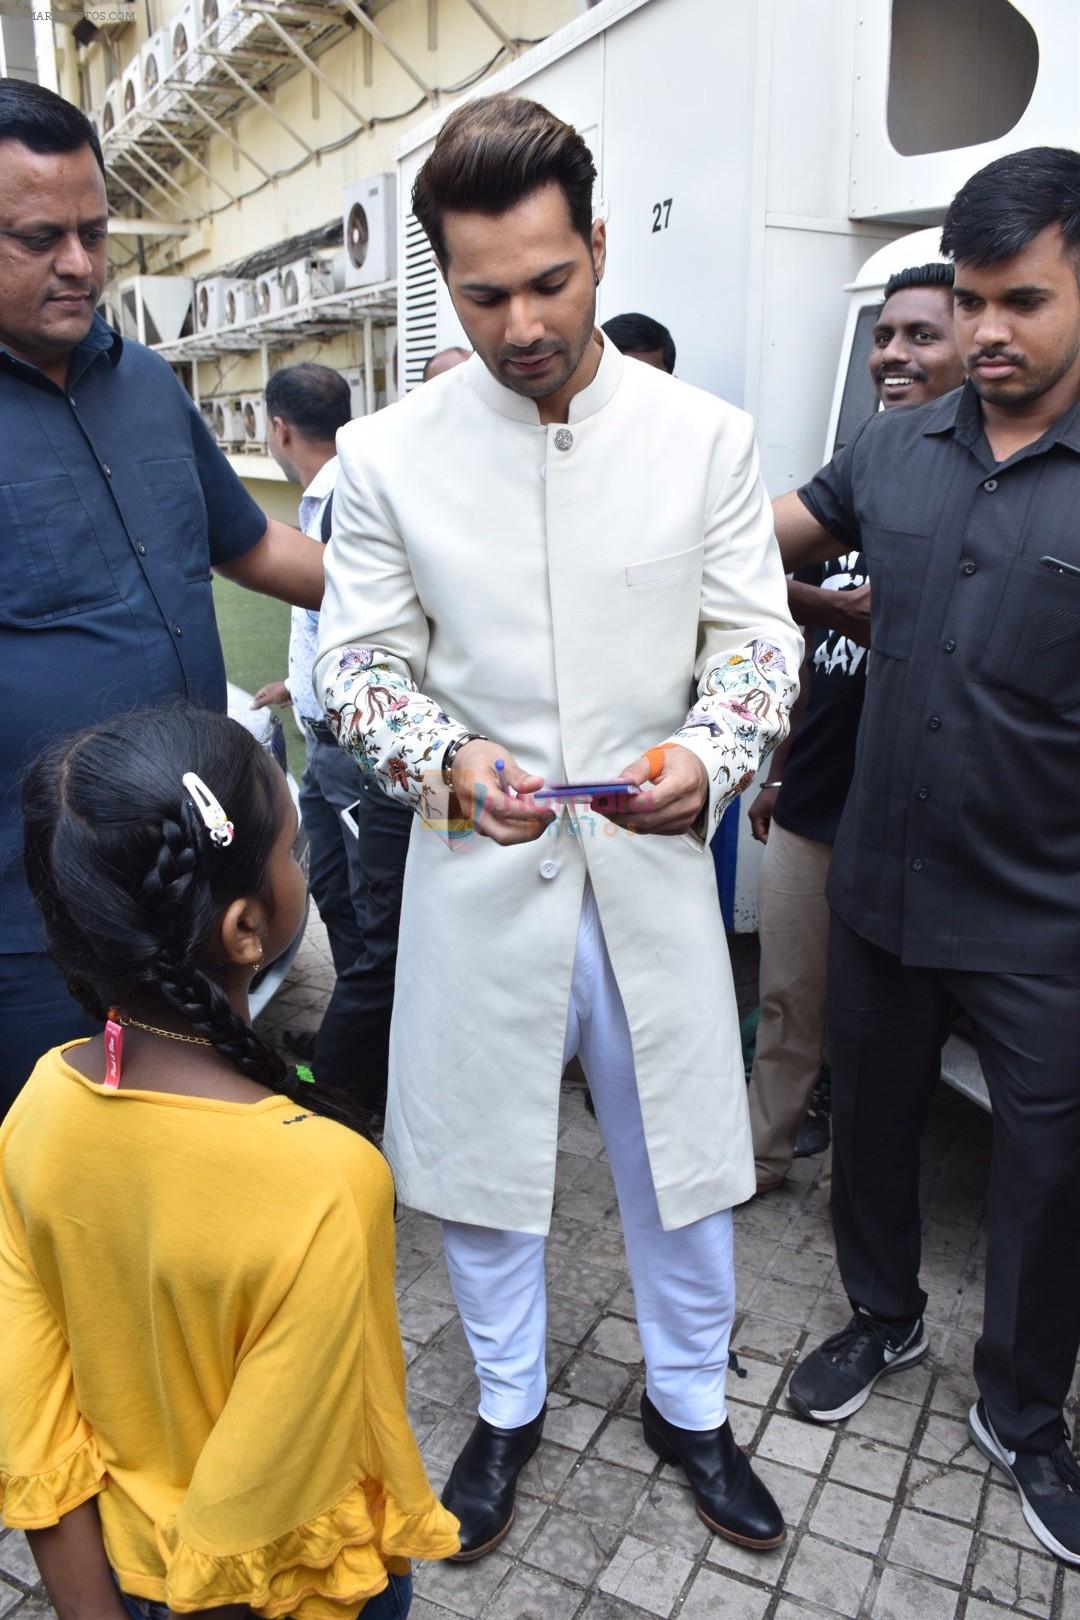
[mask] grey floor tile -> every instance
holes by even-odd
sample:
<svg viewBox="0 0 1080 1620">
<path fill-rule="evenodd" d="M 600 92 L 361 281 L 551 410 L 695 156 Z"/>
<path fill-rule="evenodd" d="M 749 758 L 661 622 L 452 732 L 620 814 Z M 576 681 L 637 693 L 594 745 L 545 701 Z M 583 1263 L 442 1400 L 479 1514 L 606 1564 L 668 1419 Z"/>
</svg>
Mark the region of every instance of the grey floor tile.
<svg viewBox="0 0 1080 1620">
<path fill-rule="evenodd" d="M 852 1620 L 859 1614 L 862 1600 L 873 1573 L 873 1562 L 863 1555 L 838 1548 L 807 1534 L 803 1539 L 784 1578 L 785 1590 Z"/>
<path fill-rule="evenodd" d="M 646 1473 L 651 1473 L 656 1466 L 657 1458 L 644 1441 L 641 1422 L 628 1417 L 617 1416 L 612 1418 L 596 1439 L 594 1449 L 595 1455 L 605 1460 Z"/>
<path fill-rule="evenodd" d="M 520 1565 L 513 1571 L 483 1612 L 483 1620 L 574 1620 L 583 1606 L 586 1594 L 583 1589 L 565 1584 L 546 1572 Z M 474 1620 L 481 1612 L 475 1611 Z"/>
<path fill-rule="evenodd" d="M 588 1301 L 581 1300 L 551 1289 L 547 1299 L 548 1331 L 551 1336 L 567 1343 L 581 1344 L 597 1320 L 600 1308 Z"/>
<path fill-rule="evenodd" d="M 774 1317 L 800 1327 L 805 1327 L 821 1296 L 820 1289 L 816 1287 L 787 1282 L 768 1275 L 760 1280 L 747 1303 L 756 1316 Z"/>
<path fill-rule="evenodd" d="M 925 1431 L 917 1445 L 918 1455 L 940 1464 L 968 1469 L 974 1472 L 987 1473 L 991 1465 L 971 1440 L 966 1423 L 958 1419 L 932 1412 L 927 1420 Z"/>
<path fill-rule="evenodd" d="M 730 1345 L 739 1355 L 754 1356 L 762 1360 L 783 1364 L 791 1358 L 802 1336 L 801 1331 L 796 1325 L 749 1312 L 736 1322 Z"/>
<path fill-rule="evenodd" d="M 982 1477 L 961 1470 L 946 1468 L 915 1458 L 910 1465 L 905 1496 L 905 1505 L 970 1524 L 974 1522 L 983 1486 Z"/>
<path fill-rule="evenodd" d="M 1000 1541 L 981 1536 L 978 1541 L 970 1590 L 974 1597 L 999 1603 L 1022 1614 L 1044 1617 L 1049 1616 L 1056 1570 L 1055 1562 L 1043 1553 L 1030 1552 Z"/>
<path fill-rule="evenodd" d="M 597 1522 L 560 1508 L 554 1508 L 549 1513 L 542 1527 L 532 1539 L 524 1556 L 524 1562 L 583 1586 L 591 1586 L 623 1534 L 621 1526 Z"/>
<path fill-rule="evenodd" d="M 776 1396 L 784 1373 L 774 1364 L 749 1356 L 738 1356 L 739 1372 L 729 1367 L 727 1377 L 727 1393 L 730 1399 L 757 1405 L 766 1405 Z"/>
<path fill-rule="evenodd" d="M 548 1411 L 544 1427 L 545 1438 L 553 1442 L 578 1452 L 583 1452 L 607 1415 L 605 1408 L 574 1399 L 570 1396 L 552 1392 L 548 1398 Z"/>
<path fill-rule="evenodd" d="M 40 1578 L 26 1536 L 19 1530 L 10 1530 L 0 1538 L 0 1576 L 9 1577 L 29 1587 L 36 1585 Z"/>
<path fill-rule="evenodd" d="M 621 1363 L 636 1366 L 642 1361 L 642 1348 L 635 1321 L 612 1315 L 604 1315 L 594 1328 L 585 1343 L 585 1348 L 590 1352 Z"/>
<path fill-rule="evenodd" d="M 680 1620 L 749 1620 L 762 1620 L 771 1601 L 770 1592 L 740 1581 L 728 1575 L 703 1567 L 696 1576 L 680 1613 Z"/>
<path fill-rule="evenodd" d="M 637 1537 L 673 1547 L 695 1559 L 715 1539 L 697 1515 L 692 1494 L 685 1484 L 677 1483 L 677 1476 L 651 1479 L 645 1487 L 630 1524 L 630 1530 Z"/>
<path fill-rule="evenodd" d="M 639 1607 L 656 1616 L 668 1617 L 693 1570 L 692 1560 L 676 1551 L 626 1535 L 617 1546 L 609 1563 L 600 1575 L 598 1583 L 601 1590 Z"/>
<path fill-rule="evenodd" d="M 891 1503 L 844 1485 L 827 1483 L 821 1492 L 810 1520 L 810 1529 L 817 1535 L 873 1555 L 878 1551 L 893 1510 Z"/>
<path fill-rule="evenodd" d="M 847 1428 L 853 1433 L 892 1444 L 907 1447 L 911 1444 L 919 1419 L 919 1410 L 910 1403 L 897 1400 L 875 1390 L 864 1406 L 847 1420 Z M 902 1372 L 890 1376 L 899 1379 L 904 1377 Z"/>
<path fill-rule="evenodd" d="M 559 1506 L 603 1522 L 627 1524 L 646 1484 L 645 1477 L 634 1471 L 592 1458 L 585 1460 L 570 1477 L 560 1493 Z"/>
<path fill-rule="evenodd" d="M 889 1563 L 908 1568 L 959 1585 L 963 1582 L 973 1540 L 972 1530 L 967 1526 L 929 1515 L 905 1509 L 900 1514 L 886 1555 Z"/>
<path fill-rule="evenodd" d="M 870 1612 L 871 1620 L 954 1620 L 959 1600 L 959 1593 L 923 1575 L 888 1567 L 883 1573 Z"/>
<path fill-rule="evenodd" d="M 553 1502 L 579 1459 L 572 1449 L 557 1445 L 544 1437 L 533 1457 L 522 1472 L 519 1479 L 519 1488 L 525 1494 L 537 1497 L 548 1502 Z"/>
<path fill-rule="evenodd" d="M 0 1579 L 0 1615 L 6 1614 L 25 1598 L 24 1591 Z"/>
<path fill-rule="evenodd" d="M 830 1468 L 830 1476 L 832 1480 L 885 1496 L 891 1499 L 895 1497 L 908 1459 L 906 1452 L 862 1436 L 842 1434 Z"/>
<path fill-rule="evenodd" d="M 796 1418 L 778 1414 L 771 1417 L 757 1447 L 756 1456 L 806 1470 L 815 1474 L 822 1472 L 835 1438 L 834 1429 L 804 1422 Z"/>
<path fill-rule="evenodd" d="M 601 1406 L 612 1407 L 618 1403 L 631 1381 L 632 1369 L 581 1350 L 562 1371 L 557 1386 L 561 1391 Z"/>
<path fill-rule="evenodd" d="M 448 1562 L 418 1563 L 413 1570 L 417 1595 L 468 1620 L 476 1620 L 484 1605 L 513 1567 L 510 1560 L 499 1550 L 469 1565 Z"/>
</svg>

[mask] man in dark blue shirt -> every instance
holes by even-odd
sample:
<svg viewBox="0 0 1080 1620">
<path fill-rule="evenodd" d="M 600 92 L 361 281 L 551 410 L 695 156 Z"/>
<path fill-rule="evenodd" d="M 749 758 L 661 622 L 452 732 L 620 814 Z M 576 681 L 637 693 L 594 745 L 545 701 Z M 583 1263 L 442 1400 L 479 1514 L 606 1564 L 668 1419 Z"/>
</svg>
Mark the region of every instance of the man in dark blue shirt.
<svg viewBox="0 0 1080 1620">
<path fill-rule="evenodd" d="M 0 83 L 0 526 L 4 539 L 0 608 L 0 970 L 0 1114 L 46 1048 L 86 1031 L 86 1023 L 45 954 L 42 932 L 22 875 L 18 784 L 29 761 L 54 737 L 134 706 L 182 695 L 221 710 L 225 703 L 225 672 L 210 590 L 212 567 L 256 590 L 316 608 L 322 596 L 321 546 L 265 518 L 237 479 L 167 364 L 139 344 L 122 339 L 95 313 L 107 268 L 107 205 L 100 145 L 88 120 L 69 104 L 38 85 L 6 79 Z"/>
</svg>

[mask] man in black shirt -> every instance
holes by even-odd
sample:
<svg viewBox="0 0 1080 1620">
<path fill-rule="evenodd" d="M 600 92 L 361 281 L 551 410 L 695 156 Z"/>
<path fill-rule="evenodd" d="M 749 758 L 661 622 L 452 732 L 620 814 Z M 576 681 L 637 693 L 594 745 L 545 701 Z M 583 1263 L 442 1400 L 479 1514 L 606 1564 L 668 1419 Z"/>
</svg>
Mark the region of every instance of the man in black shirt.
<svg viewBox="0 0 1080 1620">
<path fill-rule="evenodd" d="M 849 1327 L 812 1352 L 792 1374 L 788 1400 L 805 1418 L 831 1423 L 859 1409 L 878 1379 L 925 1356 L 918 1189 L 920 1136 L 951 1002 L 970 1018 L 995 1117 L 988 1201 L 985 1317 L 973 1364 L 979 1397 L 968 1418 L 973 1440 L 1019 1490 L 1028 1526 L 1057 1557 L 1080 1565 L 1080 1474 L 1061 1414 L 1080 1344 L 1075 1248 L 1080 1221 L 1080 820 L 1080 527 L 1080 153 L 1042 147 L 1001 158 L 970 179 L 949 207 L 941 247 L 955 259 L 954 324 L 969 380 L 963 389 L 923 408 L 873 417 L 817 477 L 778 511 L 776 523 L 789 567 L 862 547 L 873 588 L 872 664 L 854 774 L 830 869 L 829 1015 L 834 1137 L 833 1216 L 840 1272 L 855 1313 Z"/>
<path fill-rule="evenodd" d="M 861 554 L 856 550 L 801 571 L 789 584 L 789 606 L 797 621 L 812 628 L 790 735 L 773 756 L 770 778 L 749 809 L 754 836 L 765 845 L 759 889 L 760 1015 L 749 1095 L 758 1189 L 763 1195 L 782 1186 L 791 1167 L 798 1133 L 819 1075 L 825 1043 L 828 912 L 825 888 L 833 844 L 850 783 L 866 680 L 870 593 Z M 964 375 L 952 330 L 952 266 L 939 262 L 902 270 L 887 283 L 868 364 L 883 408 L 922 405 L 960 386 Z"/>
</svg>

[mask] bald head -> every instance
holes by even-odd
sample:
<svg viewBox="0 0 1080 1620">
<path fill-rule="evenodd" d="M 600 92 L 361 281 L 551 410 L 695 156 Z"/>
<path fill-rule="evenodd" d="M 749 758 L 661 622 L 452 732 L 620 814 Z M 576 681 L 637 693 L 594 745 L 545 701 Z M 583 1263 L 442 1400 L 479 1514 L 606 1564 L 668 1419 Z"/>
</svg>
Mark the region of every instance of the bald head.
<svg viewBox="0 0 1080 1620">
<path fill-rule="evenodd" d="M 423 369 L 422 380 L 425 383 L 471 358 L 471 351 L 459 346 L 451 346 L 437 352 L 427 359 Z"/>
</svg>

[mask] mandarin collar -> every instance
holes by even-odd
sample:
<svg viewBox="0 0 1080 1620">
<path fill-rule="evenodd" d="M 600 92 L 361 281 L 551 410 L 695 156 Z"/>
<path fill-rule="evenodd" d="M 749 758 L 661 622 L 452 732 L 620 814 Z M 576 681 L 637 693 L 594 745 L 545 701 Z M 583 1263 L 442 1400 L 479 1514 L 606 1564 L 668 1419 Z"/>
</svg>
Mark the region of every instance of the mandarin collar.
<svg viewBox="0 0 1080 1620">
<path fill-rule="evenodd" d="M 468 380 L 482 400 L 496 412 L 509 419 L 534 427 L 542 427 L 536 402 L 506 387 L 494 378 L 478 354 L 474 354 L 462 367 Z M 625 362 L 619 350 L 601 333 L 601 358 L 596 374 L 588 386 L 574 395 L 570 402 L 568 416 L 569 423 L 580 422 L 597 413 L 611 401 L 622 380 Z"/>
</svg>

